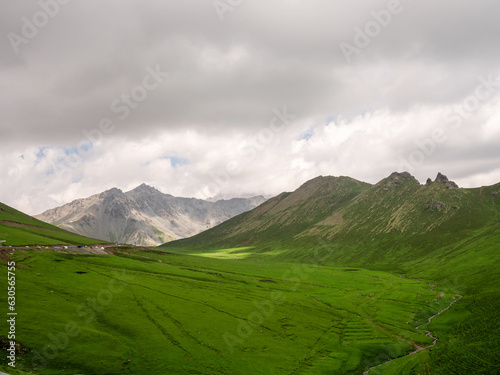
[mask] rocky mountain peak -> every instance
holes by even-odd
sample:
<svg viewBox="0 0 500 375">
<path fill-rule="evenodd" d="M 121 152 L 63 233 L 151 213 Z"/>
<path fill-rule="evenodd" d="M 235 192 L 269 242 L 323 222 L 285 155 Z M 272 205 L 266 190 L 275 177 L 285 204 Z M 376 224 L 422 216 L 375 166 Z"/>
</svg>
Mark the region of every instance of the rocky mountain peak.
<svg viewBox="0 0 500 375">
<path fill-rule="evenodd" d="M 139 191 L 152 192 L 160 192 L 157 189 L 144 183 L 141 184 L 133 190 Z"/>
<path fill-rule="evenodd" d="M 390 176 L 380 182 L 384 184 L 385 184 L 388 189 L 391 186 L 400 185 L 402 182 L 407 181 L 412 181 L 420 185 L 420 182 L 412 175 L 408 172 L 393 172 Z"/>
<path fill-rule="evenodd" d="M 263 202 L 266 198 L 235 199 L 213 203 L 197 199 L 173 197 L 145 184 L 141 184 L 133 190 L 125 192 L 117 188 L 111 189 L 97 195 L 71 202 L 65 205 L 45 212 L 37 216 L 46 222 L 54 223 L 63 228 L 83 235 L 107 241 L 139 244 L 144 245 L 158 245 L 174 239 L 188 237 L 214 226 L 232 217 L 252 209 Z"/>
<path fill-rule="evenodd" d="M 436 183 L 442 183 L 446 184 L 447 189 L 458 188 L 459 186 L 454 182 L 449 180 L 447 176 L 439 172 L 435 180 Z"/>
<path fill-rule="evenodd" d="M 107 198 L 120 195 L 123 194 L 122 190 L 121 190 L 117 188 L 112 188 L 108 190 L 107 190 L 100 194 L 100 198 Z"/>
<path fill-rule="evenodd" d="M 445 183 L 449 181 L 448 177 L 445 175 L 444 175 L 440 172 L 439 172 L 435 180 L 435 182 L 440 183 Z"/>
<path fill-rule="evenodd" d="M 153 197 L 161 197 L 159 196 L 166 197 L 164 196 L 173 197 L 169 194 L 164 194 L 160 191 L 154 187 L 148 185 L 144 183 L 143 183 L 132 190 L 126 193 L 126 195 L 130 196 L 141 197 L 146 197 L 149 199 Z"/>
<path fill-rule="evenodd" d="M 400 172 L 402 173 L 397 172 L 393 172 L 389 177 L 394 179 L 398 179 L 413 180 L 417 181 L 415 177 L 408 172 Z"/>
</svg>

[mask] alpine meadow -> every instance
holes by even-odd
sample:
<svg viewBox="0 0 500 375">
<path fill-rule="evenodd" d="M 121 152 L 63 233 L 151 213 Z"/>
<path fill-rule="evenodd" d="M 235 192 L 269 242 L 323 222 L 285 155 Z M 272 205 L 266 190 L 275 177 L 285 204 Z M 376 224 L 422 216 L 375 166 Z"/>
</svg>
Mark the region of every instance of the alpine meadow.
<svg viewBox="0 0 500 375">
<path fill-rule="evenodd" d="M 292 193 L 283 193 L 255 208 L 193 237 L 172 242 L 155 249 L 106 245 L 106 255 L 91 254 L 89 248 L 18 248 L 2 251 L 4 264 L 11 258 L 16 264 L 18 323 L 23 328 L 16 333 L 17 368 L 14 372 L 3 359 L 3 369 L 12 374 L 32 373 L 47 374 L 82 373 L 128 374 L 143 373 L 186 374 L 406 374 L 495 373 L 498 368 L 499 291 L 500 204 L 497 193 L 500 185 L 473 189 L 451 188 L 447 179 L 422 185 L 408 173 L 395 173 L 373 186 L 348 177 L 319 177 L 309 181 Z M 14 242 L 26 216 L 5 210 L 12 223 L 1 228 Z M 38 232 L 46 244 L 60 242 L 49 230 Z"/>
<path fill-rule="evenodd" d="M 0 314 L 0 375 L 500 375 L 500 1 L 332 0 L 136 0 L 102 1 L 37 0 L 33 1 L 0 1 Z"/>
</svg>

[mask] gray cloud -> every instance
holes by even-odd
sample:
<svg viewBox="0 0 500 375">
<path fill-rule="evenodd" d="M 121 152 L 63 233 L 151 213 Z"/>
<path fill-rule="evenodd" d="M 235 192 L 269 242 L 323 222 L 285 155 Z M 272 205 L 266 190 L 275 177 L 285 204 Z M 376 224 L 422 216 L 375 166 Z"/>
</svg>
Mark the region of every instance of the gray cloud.
<svg viewBox="0 0 500 375">
<path fill-rule="evenodd" d="M 19 156 L 46 147 L 55 150 L 73 149 L 86 138 L 82 132 L 97 129 L 102 118 L 110 118 L 115 126 L 84 160 L 78 178 L 72 175 L 68 181 L 83 180 L 93 187 L 72 188 L 75 196 L 113 185 L 114 174 L 106 183 L 95 183 L 103 157 L 112 157 L 103 146 L 114 150 L 136 141 L 178 138 L 176 143 L 186 147 L 177 149 L 174 144 L 165 144 L 165 153 L 172 152 L 192 158 L 193 164 L 173 171 L 172 179 L 160 183 L 204 184 L 210 181 L 205 172 L 207 168 L 224 168 L 219 160 L 236 155 L 234 143 L 253 135 L 268 124 L 274 109 L 285 106 L 299 118 L 280 139 L 280 145 L 264 151 L 267 162 L 280 167 L 280 171 L 257 161 L 232 179 L 231 190 L 258 189 L 247 181 L 259 179 L 259 172 L 272 175 L 269 191 L 273 193 L 317 173 L 330 174 L 339 173 L 374 179 L 389 170 L 397 169 L 399 156 L 407 157 L 415 148 L 415 139 L 428 136 L 433 127 L 448 126 L 441 113 L 474 94 L 480 77 L 499 76 L 498 45 L 500 3 L 492 0 L 466 1 L 400 1 L 400 13 L 392 15 L 389 23 L 348 63 L 339 47 L 341 43 L 354 44 L 355 28 L 365 29 L 374 16 L 388 8 L 389 1 L 353 1 L 342 3 L 323 0 L 301 1 L 244 1 L 220 20 L 211 1 L 187 0 L 180 2 L 155 0 L 145 3 L 137 0 L 98 2 L 69 1 L 68 5 L 60 5 L 56 15 L 15 53 L 7 36 L 10 31 L 22 36 L 23 16 L 30 20 L 41 10 L 40 3 L 53 4 L 57 0 L 37 2 L 4 2 L 0 14 L 0 114 L 0 137 L 6 142 L 3 172 L 16 168 L 20 180 L 41 162 L 21 163 Z M 457 134 L 466 133 L 470 144 L 464 147 L 456 135 L 440 147 L 413 172 L 424 175 L 440 164 L 453 170 L 463 183 L 490 182 L 495 180 L 495 166 L 499 159 L 497 139 L 485 138 L 484 124 L 497 113 L 490 101 L 499 96 L 497 92 L 475 112 Z M 170 75 L 122 120 L 111 108 L 112 104 L 142 84 L 148 68 L 159 66 Z M 313 136 L 297 155 L 293 152 L 298 138 L 312 127 L 320 135 L 331 120 L 357 124 L 345 143 L 318 146 Z M 3 182 L 0 191 L 9 201 L 20 202 L 28 209 L 42 208 L 43 204 L 28 204 L 35 194 L 10 188 Z M 203 145 L 194 145 L 184 138 L 189 130 L 200 143 L 213 142 L 218 145 L 218 156 L 208 163 L 190 147 L 199 147 L 202 153 L 212 152 Z M 374 157 L 374 152 L 383 155 L 371 171 L 361 162 Z M 133 170 L 138 182 L 153 178 L 139 167 Z M 43 194 L 56 194 L 52 204 L 70 196 L 49 189 Z M 394 121 L 411 121 L 401 136 Z M 177 193 L 196 194 L 197 190 L 183 186 Z M 190 178 L 181 181 L 176 173 L 190 173 Z M 112 168 L 123 169 L 124 163 L 117 159 Z M 380 137 L 379 144 L 370 143 L 378 133 Z M 126 179 L 117 179 L 117 184 L 127 185 Z"/>
</svg>

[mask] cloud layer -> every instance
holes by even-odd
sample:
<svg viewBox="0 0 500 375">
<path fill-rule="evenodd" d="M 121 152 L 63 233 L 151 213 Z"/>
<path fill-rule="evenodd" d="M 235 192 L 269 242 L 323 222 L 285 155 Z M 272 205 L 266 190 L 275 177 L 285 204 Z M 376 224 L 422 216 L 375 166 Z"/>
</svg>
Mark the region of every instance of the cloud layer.
<svg viewBox="0 0 500 375">
<path fill-rule="evenodd" d="M 30 3 L 8 3 L 0 15 L 0 77 L 2 96 L 0 103 L 0 138 L 2 142 L 0 200 L 33 214 L 68 201 L 116 186 L 125 190 L 145 182 L 174 195 L 205 197 L 222 193 L 263 193 L 269 195 L 292 189 L 316 175 L 348 175 L 373 183 L 395 170 L 407 169 L 422 180 L 443 171 L 463 186 L 476 186 L 500 182 L 500 145 L 499 108 L 500 79 L 498 45 L 500 3 L 493 1 L 462 2 L 450 1 L 355 1 L 340 5 L 325 0 L 301 1 L 187 1 L 177 2 L 125 0 L 100 3 L 54 0 L 42 0 Z M 345 45 L 353 48 L 346 59 Z"/>
</svg>

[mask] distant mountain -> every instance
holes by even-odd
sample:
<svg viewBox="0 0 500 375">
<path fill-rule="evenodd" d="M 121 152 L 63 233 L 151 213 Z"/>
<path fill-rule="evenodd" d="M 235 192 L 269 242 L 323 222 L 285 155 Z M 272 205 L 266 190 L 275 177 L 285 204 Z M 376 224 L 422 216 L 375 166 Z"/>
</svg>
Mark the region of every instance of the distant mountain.
<svg viewBox="0 0 500 375">
<path fill-rule="evenodd" d="M 144 245 L 158 245 L 165 242 L 194 235 L 221 223 L 230 218 L 256 207 L 265 201 L 264 197 L 260 196 L 249 198 L 237 198 L 213 202 L 192 198 L 180 198 L 165 194 L 150 186 L 143 184 L 128 192 L 123 192 L 116 188 L 111 189 L 88 198 L 79 199 L 60 207 L 49 210 L 35 217 L 41 220 L 72 232 L 108 241 Z"/>
<path fill-rule="evenodd" d="M 164 246 L 194 249 L 241 247 L 256 247 L 260 252 L 271 251 L 281 253 L 289 259 L 304 259 L 312 254 L 310 250 L 327 242 L 337 249 L 331 254 L 331 258 L 346 264 L 388 261 L 396 253 L 401 257 L 415 258 L 444 245 L 450 245 L 466 238 L 478 230 L 484 233 L 496 230 L 500 213 L 500 204 L 498 194 L 500 184 L 488 187 L 469 189 L 460 188 L 442 174 L 422 185 L 407 172 L 395 173 L 373 185 L 347 177 L 318 177 L 305 183 L 292 193 L 283 193 L 252 210 L 235 217 L 213 228 L 188 239 L 175 241 Z"/>
<path fill-rule="evenodd" d="M 223 200 L 230 200 L 236 198 L 245 198 L 250 199 L 255 197 L 257 195 L 253 194 L 240 194 L 231 193 L 227 194 L 218 194 L 212 197 L 207 198 L 206 200 L 210 202 L 215 202 Z M 272 196 L 266 196 L 262 194 L 263 195 L 259 195 L 259 197 L 264 197 L 266 201 L 267 200 Z"/>
</svg>

